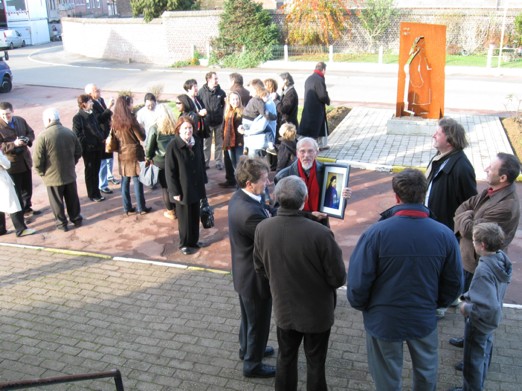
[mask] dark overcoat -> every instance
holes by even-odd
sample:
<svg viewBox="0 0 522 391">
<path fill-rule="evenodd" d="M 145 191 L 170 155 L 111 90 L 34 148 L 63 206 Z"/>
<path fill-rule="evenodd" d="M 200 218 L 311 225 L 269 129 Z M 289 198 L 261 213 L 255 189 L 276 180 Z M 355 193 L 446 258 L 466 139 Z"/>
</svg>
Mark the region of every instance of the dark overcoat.
<svg viewBox="0 0 522 391">
<path fill-rule="evenodd" d="M 324 76 L 323 76 L 315 72 L 310 76 L 308 77 L 305 83 L 305 88 L 304 105 L 300 124 L 298 132 L 299 135 L 316 139 L 319 137 L 325 136 L 328 131 L 328 125 L 326 119 L 326 105 L 330 105 L 330 99 L 326 87 Z"/>
<path fill-rule="evenodd" d="M 431 188 L 427 206 L 433 214 L 436 220 L 453 230 L 454 228 L 454 218 L 456 209 L 465 201 L 471 197 L 477 194 L 475 172 L 473 167 L 463 151 L 458 151 L 449 155 L 447 162 L 441 170 L 438 169 L 444 160 L 434 163 L 432 167 L 433 176 Z"/>
<path fill-rule="evenodd" d="M 191 149 L 177 134 L 168 145 L 165 156 L 165 174 L 168 190 L 170 197 L 181 195 L 180 204 L 187 205 L 195 203 L 206 197 L 205 188 L 205 184 L 207 180 L 203 150 L 201 146 L 202 139 L 194 136 L 195 144 Z"/>
<path fill-rule="evenodd" d="M 324 226 L 305 217 L 299 211 L 279 208 L 277 216 L 263 221 L 258 226 L 255 233 L 254 262 L 255 270 L 268 278 L 272 296 L 274 313 L 277 326 L 285 330 L 294 330 L 304 333 L 320 333 L 329 330 L 334 322 L 334 311 L 336 303 L 336 289 L 346 282 L 346 272 L 341 250 L 336 242 L 332 231 Z"/>
</svg>

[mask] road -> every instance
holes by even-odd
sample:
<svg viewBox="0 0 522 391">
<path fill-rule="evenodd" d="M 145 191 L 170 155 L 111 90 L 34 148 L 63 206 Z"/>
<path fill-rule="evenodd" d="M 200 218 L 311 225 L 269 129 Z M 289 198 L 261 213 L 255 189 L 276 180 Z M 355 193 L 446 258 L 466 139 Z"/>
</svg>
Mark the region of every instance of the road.
<svg viewBox="0 0 522 391">
<path fill-rule="evenodd" d="M 124 64 L 113 61 L 91 59 L 65 53 L 60 43 L 53 43 L 37 47 L 29 47 L 13 50 L 9 62 L 15 77 L 15 83 L 30 85 L 81 88 L 86 84 L 94 81 L 106 91 L 118 92 L 123 90 L 141 94 L 150 90 L 152 86 L 162 85 L 164 94 L 173 95 L 183 93 L 182 86 L 184 81 L 190 78 L 194 78 L 203 84 L 205 73 L 211 69 L 217 71 L 222 88 L 227 90 L 230 84 L 227 75 L 233 70 L 202 67 L 179 69 L 157 67 L 145 64 Z M 506 96 L 522 92 L 522 70 L 505 70 L 503 74 L 497 74 L 496 70 L 456 67 L 446 67 L 445 104 L 446 112 L 492 113 L 493 114 L 506 112 Z M 397 88 L 397 65 L 361 64 L 347 64 L 335 63 L 328 66 L 326 80 L 330 96 L 334 104 L 355 105 L 360 104 L 394 108 Z M 311 72 L 313 64 L 292 62 L 272 62 L 260 68 L 239 71 L 244 75 L 245 83 L 254 78 L 276 77 L 280 72 L 289 71 L 293 75 L 298 92 L 302 95 L 303 83 Z"/>
</svg>

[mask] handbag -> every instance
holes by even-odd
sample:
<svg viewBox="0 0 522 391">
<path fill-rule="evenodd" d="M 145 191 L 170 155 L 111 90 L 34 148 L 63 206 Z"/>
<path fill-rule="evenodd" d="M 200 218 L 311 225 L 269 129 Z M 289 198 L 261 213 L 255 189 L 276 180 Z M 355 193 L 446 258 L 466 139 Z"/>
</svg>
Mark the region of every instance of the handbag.
<svg viewBox="0 0 522 391">
<path fill-rule="evenodd" d="M 113 130 L 111 129 L 105 143 L 105 152 L 108 153 L 112 153 L 117 151 L 118 149 L 118 141 L 114 134 Z"/>
<path fill-rule="evenodd" d="M 208 229 L 214 227 L 214 215 L 213 208 L 209 205 L 208 200 L 206 197 L 200 200 L 200 219 L 202 224 L 205 229 Z"/>
<path fill-rule="evenodd" d="M 141 161 L 139 164 L 140 170 L 139 179 L 142 184 L 146 186 L 155 186 L 158 182 L 159 168 L 150 162 Z"/>
</svg>

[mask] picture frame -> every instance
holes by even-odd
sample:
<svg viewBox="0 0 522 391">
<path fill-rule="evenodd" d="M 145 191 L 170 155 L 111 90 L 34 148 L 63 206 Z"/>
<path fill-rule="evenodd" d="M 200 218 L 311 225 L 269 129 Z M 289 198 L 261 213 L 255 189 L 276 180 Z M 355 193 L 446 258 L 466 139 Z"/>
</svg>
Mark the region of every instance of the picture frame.
<svg viewBox="0 0 522 391">
<path fill-rule="evenodd" d="M 319 211 L 335 218 L 344 219 L 346 200 L 342 196 L 342 189 L 348 186 L 350 170 L 350 166 L 345 164 L 331 163 L 324 163 L 325 168 L 321 194 L 321 198 Z"/>
</svg>

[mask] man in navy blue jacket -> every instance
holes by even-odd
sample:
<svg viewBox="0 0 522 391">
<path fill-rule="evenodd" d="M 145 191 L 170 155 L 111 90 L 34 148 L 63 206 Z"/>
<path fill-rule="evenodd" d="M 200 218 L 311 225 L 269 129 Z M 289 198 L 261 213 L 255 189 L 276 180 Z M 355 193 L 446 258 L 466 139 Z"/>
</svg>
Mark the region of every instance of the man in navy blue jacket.
<svg viewBox="0 0 522 391">
<path fill-rule="evenodd" d="M 352 307 L 362 311 L 366 330 L 369 369 L 378 391 L 402 389 L 401 376 L 403 361 L 403 343 L 406 342 L 412 359 L 414 390 L 436 390 L 438 358 L 438 345 L 436 308 L 447 306 L 460 295 L 463 285 L 461 258 L 456 237 L 450 229 L 430 218 L 429 210 L 423 206 L 427 185 L 426 179 L 420 171 L 409 169 L 396 175 L 391 182 L 396 196 L 397 205 L 382 213 L 382 219 L 367 230 L 361 237 L 350 259 L 348 274 L 347 296 Z"/>
</svg>

